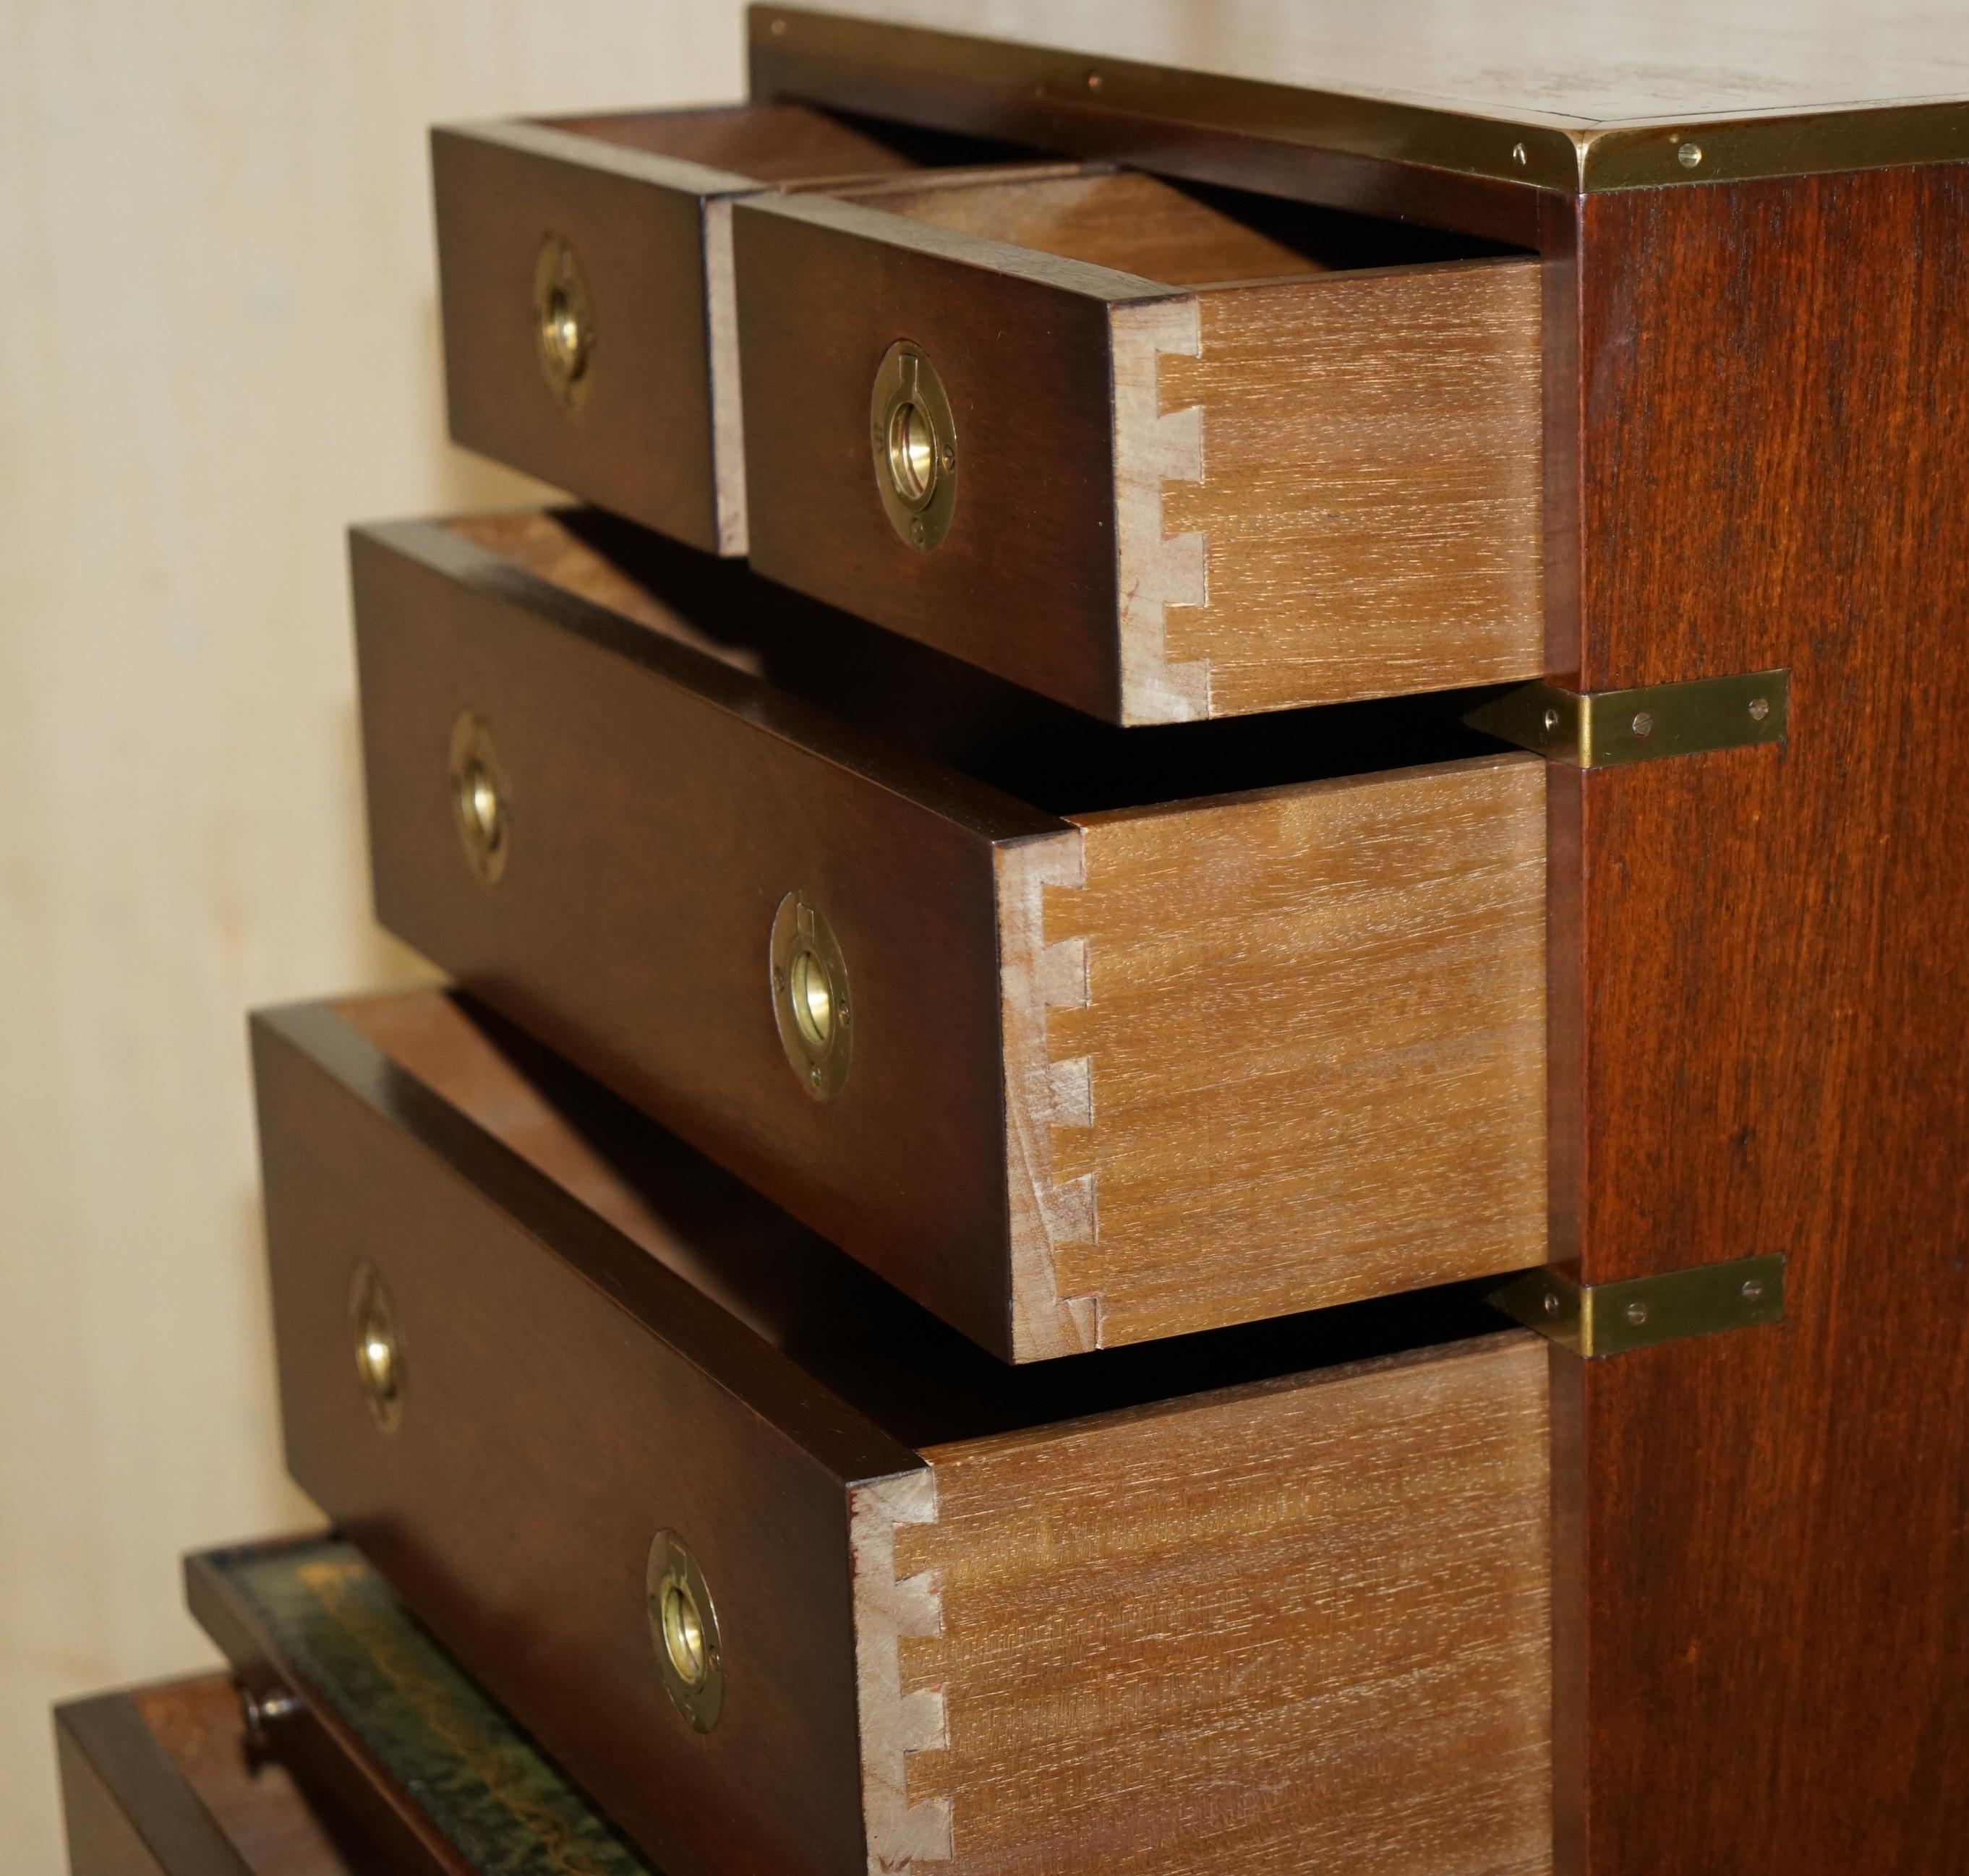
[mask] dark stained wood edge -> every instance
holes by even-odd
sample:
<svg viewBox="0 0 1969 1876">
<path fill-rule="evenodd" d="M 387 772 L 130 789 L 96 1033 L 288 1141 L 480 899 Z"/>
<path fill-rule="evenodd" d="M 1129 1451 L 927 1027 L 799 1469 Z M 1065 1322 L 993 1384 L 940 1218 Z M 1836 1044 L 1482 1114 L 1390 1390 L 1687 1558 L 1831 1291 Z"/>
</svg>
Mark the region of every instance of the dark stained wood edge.
<svg viewBox="0 0 1969 1876">
<path fill-rule="evenodd" d="M 942 764 L 914 757 L 835 714 L 521 569 L 492 550 L 446 528 L 440 520 L 417 520 L 355 526 L 349 530 L 352 556 L 380 552 L 399 557 L 607 650 L 757 728 L 994 841 L 1065 831 L 1067 823 Z"/>
<path fill-rule="evenodd" d="M 170 1876 L 255 1876 L 237 1848 L 194 1792 L 182 1771 L 144 1720 L 130 1693 L 114 1693 L 66 1703 L 54 1709 L 54 1720 L 65 1809 L 73 1846 L 88 1805 L 112 1806 L 129 1833 Z"/>
<path fill-rule="evenodd" d="M 819 1384 L 692 1286 L 395 1064 L 326 1006 L 302 1003 L 257 1013 L 250 1019 L 256 1063 L 264 1052 L 279 1049 L 298 1057 L 443 1163 L 453 1173 L 534 1236 L 550 1252 L 729 1394 L 780 1430 L 819 1464 L 848 1482 L 919 1469 L 920 1457 Z"/>
<path fill-rule="evenodd" d="M 182 1562 L 187 1609 L 230 1664 L 238 1682 L 258 1696 L 284 1691 L 296 1696 L 300 1705 L 269 1727 L 268 1750 L 307 1793 L 319 1794 L 350 1822 L 365 1848 L 365 1866 L 415 1876 L 436 1870 L 449 1876 L 478 1876 L 476 1868 L 456 1850 L 394 1775 L 274 1645 L 255 1615 L 236 1594 L 219 1565 L 224 1557 L 248 1553 L 263 1556 L 283 1549 L 310 1547 L 322 1541 L 320 1534 L 310 1534 L 209 1552 L 187 1554 Z"/>
<path fill-rule="evenodd" d="M 557 125 L 524 119 L 501 119 L 433 126 L 430 136 L 434 151 L 449 143 L 476 143 L 588 170 L 602 172 L 709 199 L 743 196 L 771 186 L 744 175 L 682 158 L 662 156 L 592 137 Z"/>
<path fill-rule="evenodd" d="M 1323 102 L 1338 112 L 1359 113 L 1361 102 L 1185 73 L 1189 92 L 1218 96 L 1217 122 L 1135 113 L 1031 81 L 1032 50 L 984 38 L 828 18 L 820 13 L 755 5 L 751 9 L 750 83 L 755 99 L 803 100 L 874 117 L 1124 164 L 1185 180 L 1238 187 L 1533 248 L 1539 238 L 1541 187 L 1465 173 L 1415 161 L 1320 147 L 1266 129 L 1260 114 L 1232 99 L 1278 92 L 1274 124 Z M 774 35 L 772 19 L 784 17 L 797 29 Z M 1248 130 L 1225 128 L 1238 115 L 1260 125 Z M 1050 63 L 1085 66 L 1062 53 Z M 1157 75 L 1141 67 L 1138 75 L 1152 83 Z"/>
</svg>

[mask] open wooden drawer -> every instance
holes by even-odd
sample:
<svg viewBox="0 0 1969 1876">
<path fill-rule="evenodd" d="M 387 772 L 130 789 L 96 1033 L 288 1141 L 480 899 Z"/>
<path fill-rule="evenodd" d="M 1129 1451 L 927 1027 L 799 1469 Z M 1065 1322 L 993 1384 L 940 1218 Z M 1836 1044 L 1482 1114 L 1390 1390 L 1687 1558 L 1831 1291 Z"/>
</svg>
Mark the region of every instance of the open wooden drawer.
<svg viewBox="0 0 1969 1876">
<path fill-rule="evenodd" d="M 743 400 L 760 446 L 747 458 L 751 555 L 760 571 L 1083 709 L 1125 724 L 1197 718 L 1538 676 L 1542 658 L 1539 268 L 1536 259 L 1390 222 L 1173 184 L 1139 173 L 895 177 L 857 189 L 749 199 L 734 213 Z"/>
<path fill-rule="evenodd" d="M 432 140 L 446 392 L 451 430 L 457 442 L 709 550 L 738 553 L 745 546 L 741 421 L 731 271 L 730 206 L 744 193 L 977 160 L 981 145 L 896 127 L 866 125 L 795 105 L 748 105 L 440 128 Z"/>
<path fill-rule="evenodd" d="M 73 1876 L 478 1876 L 538 1871 L 611 1876 L 656 1876 L 619 1832 L 457 1666 L 349 1545 L 326 1534 L 279 1539 L 192 1555 L 185 1563 L 190 1609 L 232 1666 L 231 1675 L 203 1677 L 72 1703 L 57 1712 L 57 1729 Z"/>
<path fill-rule="evenodd" d="M 1532 756 L 1490 754 L 1444 698 L 1156 731 L 1113 730 L 646 534 L 592 517 L 523 514 L 358 531 L 354 588 L 376 906 L 383 922 L 464 983 L 988 1347 L 1017 1361 L 1176 1333 L 1539 1264 L 1545 1251 L 1544 767 Z"/>
<path fill-rule="evenodd" d="M 1395 1876 L 1544 1876 L 1549 1868 L 1547 1353 L 1535 1337 L 1501 1329 L 1467 1288 L 1009 1371 L 533 1042 L 436 990 L 262 1016 L 254 1030 L 271 1277 L 287 1453 L 294 1476 L 475 1677 L 672 1876 L 754 1869 L 1188 1872 L 1371 1868 Z"/>
<path fill-rule="evenodd" d="M 281 1765 L 255 1762 L 242 1743 L 240 1699 L 229 1676 L 203 1675 L 69 1702 L 56 1709 L 56 1732 L 71 1876 L 372 1876 L 372 1872 L 436 1872 L 442 1865 L 395 1862 L 378 1855 L 348 1821 L 311 1803 Z"/>
</svg>

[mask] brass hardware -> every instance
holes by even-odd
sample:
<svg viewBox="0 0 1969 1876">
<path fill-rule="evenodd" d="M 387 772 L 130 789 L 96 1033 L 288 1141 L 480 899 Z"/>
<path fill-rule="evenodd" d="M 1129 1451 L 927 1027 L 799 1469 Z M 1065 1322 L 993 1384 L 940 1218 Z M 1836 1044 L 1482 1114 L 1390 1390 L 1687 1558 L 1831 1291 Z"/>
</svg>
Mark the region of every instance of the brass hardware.
<svg viewBox="0 0 1969 1876">
<path fill-rule="evenodd" d="M 385 1431 L 394 1431 L 401 1421 L 405 1382 L 404 1362 L 395 1311 L 386 1287 L 375 1267 L 365 1261 L 358 1265 L 352 1283 L 349 1313 L 357 1376 L 375 1419 Z"/>
<path fill-rule="evenodd" d="M 770 980 L 776 1024 L 786 1057 L 809 1093 L 819 1100 L 832 1099 L 845 1084 L 852 1059 L 854 1018 L 845 958 L 828 919 L 796 889 L 785 895 L 776 910 L 770 941 Z"/>
<path fill-rule="evenodd" d="M 1581 1356 L 1591 1358 L 1624 1353 L 1695 1337 L 1779 1321 L 1783 1315 L 1785 1259 L 1773 1254 L 1595 1286 L 1585 1286 L 1554 1270 L 1533 1271 L 1516 1278 L 1490 1298 L 1494 1307 Z"/>
<path fill-rule="evenodd" d="M 1276 80 L 1119 60 L 1104 60 L 1098 87 L 1089 86 L 1086 44 L 1077 51 L 793 8 L 753 18 L 751 91 L 894 115 L 934 96 L 944 128 L 982 128 L 1089 155 L 1117 155 L 1115 122 L 1127 119 L 1165 167 L 1185 130 L 1523 183 L 1563 195 L 1962 161 L 1969 157 L 1969 101 L 1948 99 L 1614 124 L 1568 123 L 1542 112 L 1477 110 L 1326 91 Z"/>
<path fill-rule="evenodd" d="M 954 420 L 939 375 L 918 347 L 905 339 L 890 346 L 877 371 L 871 394 L 871 433 L 877 485 L 886 513 L 899 536 L 915 549 L 928 552 L 947 535 L 955 507 L 959 458 Z"/>
<path fill-rule="evenodd" d="M 509 787 L 487 725 L 469 711 L 457 720 L 452 733 L 449 758 L 452 795 L 456 825 L 472 870 L 486 885 L 496 883 L 504 871 L 510 854 L 511 832 Z"/>
<path fill-rule="evenodd" d="M 645 1570 L 648 1620 L 655 1650 L 669 1695 L 676 1708 L 697 1731 L 708 1733 L 721 1714 L 724 1690 L 721 1644 L 715 1607 L 696 1559 L 674 1531 L 659 1531 L 650 1546 Z"/>
<path fill-rule="evenodd" d="M 1544 756 L 1581 767 L 1610 766 L 1646 760 L 1781 742 L 1788 733 L 1789 672 L 1781 669 L 1675 684 L 1601 692 L 1574 692 L 1542 681 L 1515 689 L 1471 712 L 1465 720 L 1472 727 Z"/>
<path fill-rule="evenodd" d="M 533 286 L 537 352 L 546 381 L 558 400 L 569 410 L 578 408 L 588 395 L 596 339 L 592 303 L 582 271 L 570 245 L 561 237 L 550 235 L 544 242 L 537 259 Z"/>
<path fill-rule="evenodd" d="M 1685 168 L 1692 170 L 1699 167 L 1704 160 L 1704 153 L 1700 145 L 1692 141 L 1684 141 L 1679 147 L 1676 153 L 1678 162 Z"/>
</svg>

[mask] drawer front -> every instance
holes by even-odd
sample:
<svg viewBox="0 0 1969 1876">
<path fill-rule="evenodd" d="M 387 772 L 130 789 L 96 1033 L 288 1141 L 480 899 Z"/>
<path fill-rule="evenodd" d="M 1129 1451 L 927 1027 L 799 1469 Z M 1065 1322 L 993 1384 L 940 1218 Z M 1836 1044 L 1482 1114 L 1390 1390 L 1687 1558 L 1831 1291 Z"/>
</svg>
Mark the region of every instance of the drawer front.
<svg viewBox="0 0 1969 1876">
<path fill-rule="evenodd" d="M 745 542 L 738 385 L 731 332 L 729 202 L 752 185 L 747 179 L 539 125 L 519 124 L 434 131 L 432 143 L 446 398 L 455 441 L 712 552 L 742 552 Z"/>
<path fill-rule="evenodd" d="M 895 752 L 774 690 L 530 576 L 451 530 L 408 527 L 358 537 L 356 596 L 376 906 L 384 922 L 467 986 L 985 1346 L 1014 1360 L 1041 1359 L 1521 1268 L 1542 1260 L 1544 1241 L 1544 772 L 1533 757 L 1491 758 L 1060 821 Z M 792 955 L 777 955 L 790 904 L 826 920 L 846 1038 L 824 1083 L 786 1038 Z M 496 878 L 475 871 L 444 765 L 462 724 L 495 751 L 501 840 Z"/>
<path fill-rule="evenodd" d="M 914 168 L 920 157 L 828 115 L 794 105 L 759 104 L 542 122 L 519 122 L 437 128 L 432 147 L 447 403 L 456 441 L 706 550 L 735 555 L 745 548 L 742 442 L 731 262 L 731 203 L 754 190 Z"/>
<path fill-rule="evenodd" d="M 1110 236 L 1076 245 L 1135 261 L 1135 274 L 888 211 L 874 193 L 860 200 L 765 197 L 738 206 L 735 232 L 744 401 L 774 444 L 748 464 L 751 555 L 761 572 L 1092 713 L 1128 724 L 1220 716 L 1536 676 L 1542 671 L 1539 274 L 1531 260 L 1500 259 L 1341 271 L 1184 290 L 1145 277 L 1156 254 Z M 886 361 L 900 341 L 929 362 L 939 390 L 933 422 L 950 430 L 942 530 L 920 540 L 893 523 L 872 430 Z M 1069 186 L 1058 180 L 1016 186 L 1039 197 Z M 1147 212 L 1124 197 L 1117 215 Z"/>
<path fill-rule="evenodd" d="M 502 588 L 490 556 L 430 530 L 356 538 L 355 606 L 375 906 L 381 921 L 479 995 L 832 1239 L 986 1341 L 1002 1340 L 1010 1312 L 1003 1265 L 1006 1206 L 991 826 L 920 776 L 911 783 L 855 763 L 845 741 L 827 753 L 738 675 L 670 647 L 649 630 L 586 608 L 554 622 L 549 589 Z M 821 1101 L 791 1066 L 777 1024 L 772 938 L 780 906 L 796 892 L 822 910 L 845 964 L 853 1067 L 839 1097 Z M 486 727 L 510 800 L 510 857 L 489 885 L 467 863 L 446 765 L 457 724 L 466 715 Z M 1048 825 L 1007 803 L 1006 831 Z"/>
<path fill-rule="evenodd" d="M 704 1275 L 758 1262 L 780 1221 L 739 1187 L 714 1223 L 663 1182 L 677 1155 L 647 1123 L 602 1138 L 601 1100 L 504 1065 L 456 1006 L 420 992 L 347 1016 L 316 1009 L 258 1019 L 255 1036 L 282 1408 L 294 1473 L 461 1661 L 665 1868 L 894 1869 L 1182 1871 L 1371 1867 L 1401 1876 L 1547 1876 L 1549 1868 L 1549 1490 L 1546 1346 L 1520 1330 L 1358 1362 L 1342 1337 L 1219 1335 L 1157 1368 L 1132 1357 L 983 1375 L 891 1315 L 875 1342 L 818 1258 L 753 1333 L 669 1268 L 688 1250 Z M 652 1665 L 647 1557 L 660 1526 L 688 1541 L 719 1666 L 719 1708 L 700 1729 Z M 251 1676 L 267 1665 L 268 1601 L 242 1643 L 237 1596 L 212 1625 Z M 816 1377 L 841 1341 L 855 1346 L 836 1392 Z M 395 1411 L 375 1411 L 379 1334 Z M 1169 1395 L 1176 1375 L 1228 1384 Z"/>
<path fill-rule="evenodd" d="M 680 1876 L 738 1866 L 859 1869 L 860 1829 L 845 1481 L 916 1463 L 799 1379 L 712 1304 L 319 1010 L 255 1023 L 255 1057 L 284 1436 L 293 1476 L 484 1683 L 615 1818 Z M 698 1732 L 673 1703 L 651 1631 L 649 1560 L 662 1532 L 679 1533 L 708 1582 L 725 1695 L 715 1726 Z M 384 1385 L 370 1345 L 388 1350 Z"/>
</svg>

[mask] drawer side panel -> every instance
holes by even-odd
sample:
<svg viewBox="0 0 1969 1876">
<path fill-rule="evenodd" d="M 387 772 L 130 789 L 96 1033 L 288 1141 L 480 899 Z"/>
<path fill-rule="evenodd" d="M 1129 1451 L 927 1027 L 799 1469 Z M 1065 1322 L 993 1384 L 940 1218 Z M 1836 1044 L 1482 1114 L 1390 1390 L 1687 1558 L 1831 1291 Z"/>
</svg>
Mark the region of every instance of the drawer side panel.
<svg viewBox="0 0 1969 1876">
<path fill-rule="evenodd" d="M 1085 1002 L 1048 1011 L 1046 1047 L 1085 1090 L 1087 1126 L 1055 1129 L 1050 1164 L 1092 1172 L 1083 1241 L 1053 1245 L 1059 1293 L 1093 1300 L 1106 1346 L 1520 1268 L 1542 1261 L 1546 1236 L 1545 776 L 1537 758 L 1513 756 L 1275 791 L 1164 811 L 1090 817 L 1084 828 L 1085 886 L 1046 889 L 1044 934 L 1050 945 L 1085 948 Z"/>
<path fill-rule="evenodd" d="M 1205 669 L 1211 714 L 1221 715 L 1533 678 L 1543 672 L 1539 264 L 1527 259 L 1376 271 L 1205 292 L 1197 296 L 1201 338 L 1192 357 L 1172 348 L 1162 353 L 1160 389 L 1165 423 L 1184 413 L 1201 430 L 1198 471 L 1166 484 L 1161 523 L 1170 537 L 1193 536 L 1205 565 L 1193 603 L 1172 603 L 1163 622 L 1166 658 Z"/>
<path fill-rule="evenodd" d="M 936 1517 L 897 1532 L 898 1572 L 928 1573 L 939 1587 L 939 1632 L 900 1644 L 905 1687 L 942 1690 L 947 1743 L 910 1760 L 910 1800 L 949 1810 L 950 1871 L 1143 1876 L 1154 1871 L 1375 1872 L 1375 1876 L 1547 1876 L 1551 1865 L 1547 1356 L 1543 1343 L 1517 1333 L 1449 1350 L 933 1452 Z"/>
</svg>

